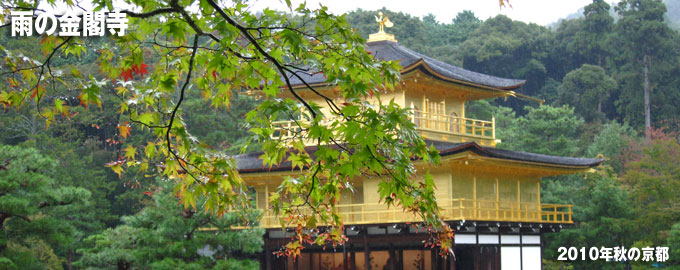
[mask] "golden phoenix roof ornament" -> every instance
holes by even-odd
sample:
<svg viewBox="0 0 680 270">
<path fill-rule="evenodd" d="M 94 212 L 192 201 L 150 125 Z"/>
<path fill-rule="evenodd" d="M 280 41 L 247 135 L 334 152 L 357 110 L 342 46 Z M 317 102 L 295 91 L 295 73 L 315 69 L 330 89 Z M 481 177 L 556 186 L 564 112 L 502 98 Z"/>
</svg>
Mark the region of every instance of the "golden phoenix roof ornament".
<svg viewBox="0 0 680 270">
<path fill-rule="evenodd" d="M 393 23 L 389 20 L 389 16 L 387 15 L 386 14 L 383 18 L 383 13 L 381 12 L 378 13 L 379 17 L 375 15 L 376 22 L 378 22 L 380 26 L 379 28 L 379 32 L 384 32 L 384 27 L 388 27 L 389 28 L 393 27 Z"/>
<path fill-rule="evenodd" d="M 379 25 L 379 32 L 372 34 L 369 35 L 369 40 L 368 38 L 367 42 L 381 41 L 385 40 L 397 42 L 397 41 L 394 36 L 394 35 L 386 33 L 384 30 L 385 26 L 389 28 L 393 27 L 393 23 L 389 20 L 389 16 L 386 14 L 381 13 L 383 12 L 379 12 L 377 17 L 376 15 L 375 18 L 377 23 L 378 21 Z"/>
</svg>

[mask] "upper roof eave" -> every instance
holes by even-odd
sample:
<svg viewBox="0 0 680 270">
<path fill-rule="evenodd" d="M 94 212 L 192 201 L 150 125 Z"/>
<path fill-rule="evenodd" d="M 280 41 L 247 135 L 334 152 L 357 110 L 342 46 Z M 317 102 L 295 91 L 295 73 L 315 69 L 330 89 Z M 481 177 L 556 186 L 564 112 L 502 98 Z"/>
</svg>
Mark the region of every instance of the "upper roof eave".
<svg viewBox="0 0 680 270">
<path fill-rule="evenodd" d="M 508 91 L 516 89 L 525 84 L 525 80 L 510 79 L 493 76 L 472 71 L 451 65 L 419 53 L 405 47 L 394 41 L 375 41 L 366 43 L 366 48 L 376 59 L 386 61 L 398 61 L 402 67 L 401 74 L 406 74 L 417 69 L 422 69 L 437 79 L 448 82 L 461 84 L 480 89 L 496 91 Z M 293 88 L 298 89 L 307 88 L 308 85 L 314 87 L 333 86 L 333 84 L 326 81 L 324 74 L 316 73 L 311 74 L 303 73 L 297 73 L 300 77 L 289 75 L 289 79 Z"/>
<path fill-rule="evenodd" d="M 555 167 L 578 170 L 588 169 L 600 165 L 605 159 L 591 158 L 580 158 L 553 156 L 524 152 L 507 150 L 481 146 L 474 142 L 464 143 L 454 143 L 431 141 L 427 142 L 439 150 L 439 155 L 444 157 L 466 152 L 472 152 L 480 156 L 495 159 L 512 161 L 531 164 L 539 166 Z M 293 169 L 290 162 L 284 162 L 277 166 L 267 169 L 259 158 L 262 153 L 252 153 L 235 156 L 240 173 L 261 173 L 283 171 L 290 171 Z M 312 156 L 316 149 L 309 147 L 308 151 Z"/>
</svg>

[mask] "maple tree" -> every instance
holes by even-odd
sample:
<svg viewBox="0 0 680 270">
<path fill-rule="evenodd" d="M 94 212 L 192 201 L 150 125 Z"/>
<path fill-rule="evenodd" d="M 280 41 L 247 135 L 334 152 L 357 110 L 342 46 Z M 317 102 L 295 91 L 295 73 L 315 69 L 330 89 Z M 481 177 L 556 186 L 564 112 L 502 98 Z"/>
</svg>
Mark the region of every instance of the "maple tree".
<svg viewBox="0 0 680 270">
<path fill-rule="evenodd" d="M 243 1 L 219 2 L 212 0 L 159 2 L 158 1 L 127 1 L 137 11 L 123 10 L 128 16 L 130 28 L 124 36 L 108 36 L 113 42 L 98 47 L 98 73 L 71 69 L 69 76 L 51 66 L 56 56 L 77 58 L 90 49 L 85 38 L 44 36 L 40 45 L 45 57 L 38 61 L 4 49 L 6 70 L 0 74 L 10 85 L 0 92 L 0 102 L 4 107 L 17 108 L 33 105 L 48 124 L 58 117 L 69 117 L 69 106 L 102 106 L 101 91 L 111 91 L 120 101 L 116 107 L 121 115 L 116 142 L 121 143 L 138 131 L 146 130 L 155 136 L 144 145 L 129 145 L 121 150 L 120 157 L 106 165 L 119 175 L 131 167 L 142 174 L 157 174 L 176 181 L 174 192 L 184 206 L 195 209 L 197 200 L 202 200 L 204 210 L 220 215 L 230 211 L 244 214 L 251 205 L 247 186 L 239 176 L 235 162 L 230 156 L 199 141 L 189 131 L 184 122 L 182 106 L 189 92 L 200 92 L 210 106 L 219 109 L 229 109 L 233 90 L 257 89 L 262 95 L 262 102 L 246 116 L 252 141 L 262 144 L 264 164 L 271 166 L 288 159 L 307 173 L 285 180 L 277 194 L 298 200 L 289 201 L 273 196 L 273 209 L 281 218 L 282 225 L 296 228 L 297 234 L 282 253 L 297 256 L 307 243 L 340 245 L 345 241 L 343 221 L 335 207 L 342 188 L 352 189 L 350 180 L 364 174 L 385 175 L 379 190 L 384 203 L 420 215 L 434 237 L 431 243 L 440 246 L 443 255 L 449 253 L 453 232 L 440 218 L 431 177 L 416 179 L 413 159 L 437 162 L 438 153 L 419 137 L 408 116 L 408 110 L 393 103 L 375 106 L 366 101 L 392 89 L 399 78 L 399 63 L 375 61 L 364 49 L 364 40 L 349 27 L 344 15 L 334 16 L 324 7 L 309 9 L 303 4 L 295 8 L 287 1 L 291 14 L 265 9 L 261 16 L 251 12 Z M 292 85 L 291 78 L 303 79 L 299 73 L 319 72 L 340 89 L 342 96 L 341 105 L 308 85 L 307 89 L 322 98 L 331 108 L 330 115 L 324 115 L 319 104 L 303 99 Z M 299 126 L 309 132 L 299 134 L 289 141 L 273 140 L 273 121 L 291 115 L 303 115 L 309 122 Z M 39 13 L 38 3 L 10 0 L 0 2 L 3 7 L 18 7 Z M 95 10 L 114 10 L 113 1 L 93 1 Z M 59 92 L 64 89 L 77 89 L 77 104 Z M 305 149 L 306 141 L 314 141 L 318 150 L 313 157 Z M 323 233 L 303 228 L 313 228 L 323 223 L 331 229 Z M 281 98 L 282 90 L 292 94 L 293 98 Z"/>
</svg>

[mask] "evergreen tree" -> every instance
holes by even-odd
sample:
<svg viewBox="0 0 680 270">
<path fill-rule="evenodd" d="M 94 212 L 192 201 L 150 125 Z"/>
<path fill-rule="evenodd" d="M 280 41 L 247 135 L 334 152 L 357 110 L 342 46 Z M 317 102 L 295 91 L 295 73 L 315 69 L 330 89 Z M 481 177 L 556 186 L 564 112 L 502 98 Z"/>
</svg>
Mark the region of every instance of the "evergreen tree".
<svg viewBox="0 0 680 270">
<path fill-rule="evenodd" d="M 65 184 L 59 179 L 52 179 L 58 164 L 54 161 L 39 154 L 36 150 L 17 147 L 0 145 L 0 265 L 5 269 L 61 269 L 62 259 L 55 254 L 55 250 L 64 249 L 75 240 L 77 232 L 72 220 L 78 219 L 79 209 L 89 204 L 90 191 L 80 188 L 76 188 Z"/>
<path fill-rule="evenodd" d="M 554 107 L 547 105 L 539 106 L 538 108 L 526 106 L 527 115 L 516 118 L 508 128 L 507 135 L 500 137 L 503 141 L 498 147 L 514 150 L 561 156 L 571 156 L 577 153 L 578 149 L 578 137 L 580 126 L 584 123 L 583 119 L 575 115 L 572 107 L 565 106 L 559 107 Z"/>
<path fill-rule="evenodd" d="M 676 62 L 675 48 L 672 43 L 671 30 L 664 21 L 664 15 L 666 11 L 665 5 L 659 0 L 622 0 L 616 8 L 620 18 L 617 25 L 618 44 L 623 49 L 621 56 L 631 60 L 626 64 L 628 71 L 627 79 L 618 107 L 625 112 L 628 120 L 639 119 L 638 115 L 643 115 L 646 140 L 651 141 L 652 106 L 651 101 L 652 89 L 658 86 L 660 79 L 658 75 L 664 68 L 668 69 L 668 61 Z M 642 104 L 635 101 L 640 99 L 640 92 L 644 100 Z M 631 116 L 634 112 L 635 117 Z"/>
<path fill-rule="evenodd" d="M 576 113 L 583 117 L 587 122 L 596 121 L 602 121 L 606 118 L 602 108 L 604 102 L 608 100 L 610 93 L 616 89 L 617 85 L 616 81 L 605 73 L 604 69 L 598 66 L 584 64 L 581 68 L 571 71 L 563 78 L 563 82 L 558 88 L 557 104 L 574 106 Z"/>
<path fill-rule="evenodd" d="M 153 195 L 153 203 L 135 215 L 122 218 L 123 224 L 84 239 L 86 247 L 79 251 L 83 254 L 76 266 L 86 269 L 115 269 L 119 270 L 140 269 L 260 269 L 255 254 L 261 252 L 263 229 L 230 230 L 231 226 L 238 225 L 240 220 L 237 215 L 229 214 L 219 217 L 206 213 L 200 206 L 197 210 L 185 209 L 177 203 L 177 199 L 172 192 L 172 184 L 168 181 L 159 181 L 156 191 Z"/>
</svg>

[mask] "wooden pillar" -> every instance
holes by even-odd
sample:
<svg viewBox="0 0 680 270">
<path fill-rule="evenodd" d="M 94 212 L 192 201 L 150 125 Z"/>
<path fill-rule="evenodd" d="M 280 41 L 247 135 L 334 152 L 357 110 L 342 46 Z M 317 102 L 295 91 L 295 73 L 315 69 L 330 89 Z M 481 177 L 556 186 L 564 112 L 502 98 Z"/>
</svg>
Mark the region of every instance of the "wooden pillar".
<svg viewBox="0 0 680 270">
<path fill-rule="evenodd" d="M 478 242 L 474 247 L 474 269 L 476 270 L 480 270 L 480 260 L 481 262 L 480 249 Z"/>
<path fill-rule="evenodd" d="M 394 247 L 391 243 L 389 246 L 389 258 L 388 260 L 390 264 L 389 267 L 390 270 L 397 270 L 397 260 L 395 252 Z"/>
<path fill-rule="evenodd" d="M 399 248 L 398 251 L 398 255 L 397 253 L 399 260 L 398 258 L 398 262 L 397 269 L 400 270 L 404 270 L 404 261 L 403 252 L 403 248 Z"/>
<path fill-rule="evenodd" d="M 271 250 L 267 249 L 264 250 L 265 262 L 265 270 L 272 270 L 272 254 Z"/>
<path fill-rule="evenodd" d="M 343 270 L 349 270 L 348 263 L 349 265 L 348 254 L 346 248 L 346 244 L 343 244 Z"/>
<path fill-rule="evenodd" d="M 544 250 L 544 245 L 543 236 L 543 232 L 541 231 L 539 236 L 540 246 L 540 252 L 541 270 L 543 269 L 543 255 L 542 257 Z"/>
<path fill-rule="evenodd" d="M 364 251 L 365 261 L 365 265 L 364 269 L 369 270 L 371 270 L 370 257 L 370 252 L 368 239 L 367 234 L 367 228 L 365 228 L 364 235 Z"/>
<path fill-rule="evenodd" d="M 309 269 L 307 270 L 314 270 L 313 265 L 313 261 L 315 254 L 314 252 L 310 252 L 309 255 L 310 253 L 309 259 L 310 257 L 309 262 Z"/>
<path fill-rule="evenodd" d="M 501 229 L 499 225 L 498 230 L 498 242 L 496 256 L 496 268 L 494 269 L 500 269 L 501 267 L 501 246 L 502 242 Z"/>
<path fill-rule="evenodd" d="M 353 245 L 350 245 L 350 269 L 352 270 L 356 270 L 356 254 L 353 248 Z"/>
<path fill-rule="evenodd" d="M 446 262 L 443 257 L 438 255 L 437 257 L 438 259 L 438 269 L 446 270 Z"/>
<path fill-rule="evenodd" d="M 299 270 L 299 262 L 302 258 L 302 254 L 297 258 L 293 258 L 294 262 L 293 264 L 294 270 Z"/>
<path fill-rule="evenodd" d="M 431 259 L 431 270 L 439 270 L 437 262 L 438 256 L 434 250 L 435 249 L 431 249 L 430 251 Z"/>
<path fill-rule="evenodd" d="M 288 269 L 288 259 L 285 257 L 281 258 L 276 258 L 277 260 L 275 261 L 278 261 L 277 264 L 276 268 L 280 267 L 280 262 L 284 263 L 283 264 L 283 269 L 289 270 Z"/>
<path fill-rule="evenodd" d="M 451 270 L 455 270 L 455 261 L 453 256 L 449 255 L 448 257 L 447 255 L 447 260 L 449 265 L 448 269 Z"/>
</svg>

